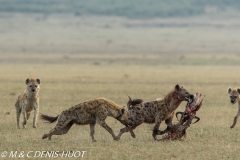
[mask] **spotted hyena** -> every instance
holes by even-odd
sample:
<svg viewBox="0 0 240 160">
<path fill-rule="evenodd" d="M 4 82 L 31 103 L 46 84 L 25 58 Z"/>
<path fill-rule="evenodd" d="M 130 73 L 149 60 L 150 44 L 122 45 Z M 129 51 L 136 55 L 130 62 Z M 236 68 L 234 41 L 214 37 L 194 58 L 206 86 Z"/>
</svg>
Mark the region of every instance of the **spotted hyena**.
<svg viewBox="0 0 240 160">
<path fill-rule="evenodd" d="M 188 91 L 182 87 L 178 85 L 176 85 L 174 89 L 170 92 L 162 99 L 157 100 L 148 102 L 144 102 L 140 99 L 133 100 L 129 99 L 128 106 L 128 108 L 130 116 L 128 124 L 128 128 L 126 127 L 120 130 L 118 137 L 120 139 L 121 135 L 125 132 L 129 132 L 129 128 L 133 130 L 134 129 L 139 125 L 143 123 L 143 122 L 150 123 L 155 123 L 155 125 L 152 134 L 154 140 L 157 140 L 156 135 L 158 135 L 160 131 L 159 132 L 159 127 L 162 121 L 164 121 L 168 125 L 172 125 L 172 121 L 173 117 L 175 111 L 182 101 L 185 101 L 189 99 L 192 95 L 188 93 Z M 161 135 L 167 132 L 167 128 L 165 131 L 161 131 Z"/>
<path fill-rule="evenodd" d="M 39 106 L 39 96 L 40 84 L 40 80 L 38 77 L 37 79 L 33 78 L 27 78 L 25 82 L 26 82 L 27 87 L 25 91 L 24 91 L 19 95 L 17 100 L 15 104 L 17 121 L 17 127 L 20 129 L 19 121 L 21 112 L 23 116 L 23 123 L 22 121 L 23 128 L 26 128 L 26 125 L 28 118 L 29 120 L 30 112 L 34 110 L 33 127 L 34 128 L 36 128 L 37 114 L 38 116 Z"/>
<path fill-rule="evenodd" d="M 55 122 L 56 120 L 58 121 L 55 127 L 46 134 L 43 135 L 42 139 L 48 138 L 50 141 L 52 135 L 59 135 L 66 134 L 69 130 L 73 124 L 83 125 L 90 124 L 90 135 L 92 139 L 92 141 L 96 141 L 94 137 L 94 130 L 96 122 L 98 124 L 107 130 L 112 136 L 114 140 L 118 140 L 118 137 L 116 137 L 112 129 L 107 125 L 105 121 L 108 115 L 116 119 L 126 126 L 128 121 L 129 115 L 128 110 L 123 107 L 121 107 L 117 104 L 112 101 L 109 100 L 104 98 L 98 98 L 96 99 L 90 100 L 83 102 L 68 109 L 60 113 L 58 116 L 54 117 L 49 116 L 42 114 L 40 115 L 41 119 L 46 120 L 51 123 Z M 133 132 L 131 132 L 132 136 L 135 136 Z"/>
<path fill-rule="evenodd" d="M 240 88 L 236 87 L 238 88 L 231 89 L 233 88 L 228 88 L 228 92 L 230 96 L 230 101 L 232 104 L 236 104 L 234 103 L 238 102 L 238 111 L 235 117 L 234 118 L 233 123 L 230 128 L 234 128 L 237 122 L 237 120 L 240 115 Z"/>
</svg>

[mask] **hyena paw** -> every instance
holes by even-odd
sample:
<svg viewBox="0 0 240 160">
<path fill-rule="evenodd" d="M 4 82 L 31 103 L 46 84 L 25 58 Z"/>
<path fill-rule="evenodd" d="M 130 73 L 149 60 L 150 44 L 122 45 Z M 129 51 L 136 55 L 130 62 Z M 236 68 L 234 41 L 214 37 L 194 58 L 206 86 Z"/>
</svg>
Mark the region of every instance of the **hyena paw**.
<svg viewBox="0 0 240 160">
<path fill-rule="evenodd" d="M 232 128 L 230 129 L 234 128 L 233 124 L 230 128 Z"/>
<path fill-rule="evenodd" d="M 37 128 L 35 125 L 31 127 L 36 128 Z"/>
<path fill-rule="evenodd" d="M 115 141 L 119 141 L 121 139 L 119 137 L 115 137 L 114 139 Z"/>
<path fill-rule="evenodd" d="M 157 130 L 156 133 L 156 135 L 161 135 L 167 133 L 165 131 Z"/>
<path fill-rule="evenodd" d="M 135 134 L 131 134 L 132 137 L 135 138 L 136 138 L 136 135 Z"/>
<path fill-rule="evenodd" d="M 46 135 L 45 133 L 42 137 L 42 139 L 44 139 L 48 137 L 47 133 Z"/>
</svg>

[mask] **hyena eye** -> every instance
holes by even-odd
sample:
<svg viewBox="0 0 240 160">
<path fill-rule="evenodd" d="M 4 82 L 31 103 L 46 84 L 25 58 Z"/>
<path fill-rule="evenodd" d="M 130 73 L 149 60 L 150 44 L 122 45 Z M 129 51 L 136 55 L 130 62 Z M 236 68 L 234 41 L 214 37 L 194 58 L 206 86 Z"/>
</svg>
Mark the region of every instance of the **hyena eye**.
<svg viewBox="0 0 240 160">
<path fill-rule="evenodd" d="M 34 86 L 37 87 L 37 85 Z"/>
<path fill-rule="evenodd" d="M 231 98 L 235 98 L 236 100 L 237 96 L 230 96 Z"/>
<path fill-rule="evenodd" d="M 32 85 L 29 86 L 32 88 Z"/>
</svg>

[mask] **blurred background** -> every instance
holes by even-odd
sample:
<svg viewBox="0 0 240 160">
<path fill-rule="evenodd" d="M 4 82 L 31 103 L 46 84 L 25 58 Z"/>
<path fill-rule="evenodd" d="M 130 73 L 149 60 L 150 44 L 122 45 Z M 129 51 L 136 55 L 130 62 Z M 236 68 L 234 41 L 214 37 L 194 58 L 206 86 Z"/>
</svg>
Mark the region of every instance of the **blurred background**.
<svg viewBox="0 0 240 160">
<path fill-rule="evenodd" d="M 94 53 L 95 54 L 129 54 L 136 53 L 136 55 L 143 54 L 155 54 L 170 55 L 175 54 L 180 55 L 178 59 L 184 59 L 187 54 L 209 54 L 213 60 L 218 55 L 240 55 L 240 49 L 239 45 L 240 41 L 240 1 L 234 0 L 173 0 L 169 1 L 165 0 L 123 0 L 119 1 L 113 0 L 90 0 L 86 1 L 72 0 L 0 0 L 0 55 L 21 54 L 26 54 L 28 53 L 40 55 L 45 54 L 65 54 L 63 58 L 68 59 L 69 55 Z M 7 58 L 2 57 L 0 60 L 5 63 Z"/>
</svg>

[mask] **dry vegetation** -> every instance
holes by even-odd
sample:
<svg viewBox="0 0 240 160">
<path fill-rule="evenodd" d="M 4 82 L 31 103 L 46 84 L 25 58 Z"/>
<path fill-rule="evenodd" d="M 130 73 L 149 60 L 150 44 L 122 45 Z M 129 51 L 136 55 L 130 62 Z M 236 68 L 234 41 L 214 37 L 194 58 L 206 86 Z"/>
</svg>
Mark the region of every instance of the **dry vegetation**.
<svg viewBox="0 0 240 160">
<path fill-rule="evenodd" d="M 200 159 L 239 159 L 240 129 L 240 121 L 234 129 L 229 129 L 237 110 L 237 106 L 230 104 L 227 92 L 228 87 L 239 86 L 239 63 L 240 59 L 239 52 L 239 21 L 230 18 L 223 21 L 206 17 L 201 17 L 198 22 L 193 18 L 183 20 L 170 19 L 133 21 L 118 18 L 72 17 L 51 16 L 47 17 L 36 15 L 0 15 L 1 30 L 0 67 L 1 108 L 0 115 L 0 151 L 63 151 L 72 150 L 87 151 L 84 159 Z M 166 95 L 177 84 L 183 85 L 190 93 L 200 92 L 206 96 L 202 107 L 197 114 L 201 119 L 198 123 L 191 126 L 188 130 L 188 139 L 184 141 L 154 142 L 151 135 L 152 125 L 144 124 L 138 127 L 135 131 L 137 138 L 133 139 L 129 133 L 124 134 L 121 140 L 116 142 L 102 127 L 96 126 L 95 136 L 98 142 L 92 144 L 89 132 L 89 126 L 73 126 L 67 135 L 53 136 L 52 141 L 42 140 L 42 135 L 47 132 L 54 126 L 38 121 L 38 129 L 31 128 L 32 114 L 26 128 L 17 130 L 14 105 L 18 94 L 26 87 L 24 82 L 27 77 L 37 77 L 41 79 L 40 102 L 40 112 L 55 116 L 65 109 L 83 101 L 99 97 L 105 97 L 112 100 L 121 105 L 125 105 L 128 99 L 127 94 L 134 98 L 141 98 L 147 101 Z M 112 118 L 108 118 L 107 122 L 117 134 L 123 126 Z M 185 103 L 184 101 L 178 109 L 183 112 Z M 162 27 L 155 24 L 171 24 L 171 26 Z M 85 54 L 99 51 L 105 54 Z M 183 22 L 192 24 L 182 27 Z M 141 23 L 152 25 L 142 27 Z M 166 127 L 162 124 L 161 129 Z M 117 54 L 123 52 L 127 54 Z"/>
</svg>

